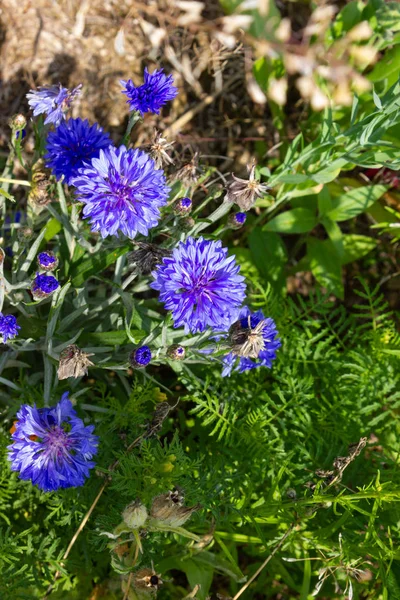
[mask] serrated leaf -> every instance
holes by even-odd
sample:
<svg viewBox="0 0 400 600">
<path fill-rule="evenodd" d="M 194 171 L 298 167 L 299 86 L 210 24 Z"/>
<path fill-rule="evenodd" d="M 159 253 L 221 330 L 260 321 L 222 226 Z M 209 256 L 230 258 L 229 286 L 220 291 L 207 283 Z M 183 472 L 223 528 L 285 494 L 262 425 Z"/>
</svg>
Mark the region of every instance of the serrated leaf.
<svg viewBox="0 0 400 600">
<path fill-rule="evenodd" d="M 352 190 L 333 199 L 332 202 L 333 209 L 328 213 L 328 217 L 334 221 L 339 221 L 337 222 L 348 220 L 364 212 L 382 196 L 388 188 L 382 185 L 372 185 L 370 186 L 363 186 Z"/>
<path fill-rule="evenodd" d="M 264 231 L 269 231 L 283 233 L 304 233 L 312 230 L 317 225 L 318 221 L 314 212 L 305 208 L 295 208 L 295 209 L 284 212 L 278 215 L 266 224 L 263 228 Z"/>
</svg>

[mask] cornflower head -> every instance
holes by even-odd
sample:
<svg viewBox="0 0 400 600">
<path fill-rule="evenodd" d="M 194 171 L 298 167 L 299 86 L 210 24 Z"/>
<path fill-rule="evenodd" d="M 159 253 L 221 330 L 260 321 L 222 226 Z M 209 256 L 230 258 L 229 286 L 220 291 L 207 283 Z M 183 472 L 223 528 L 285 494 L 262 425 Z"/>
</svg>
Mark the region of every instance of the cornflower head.
<svg viewBox="0 0 400 600">
<path fill-rule="evenodd" d="M 188 197 L 182 197 L 184 198 L 179 198 L 174 204 L 173 206 L 175 214 L 180 215 L 187 215 L 192 209 L 192 200 Z"/>
<path fill-rule="evenodd" d="M 163 69 L 155 70 L 151 75 L 145 67 L 144 72 L 144 83 L 140 86 L 135 86 L 131 80 L 121 80 L 120 83 L 125 88 L 122 92 L 127 96 L 130 109 L 137 111 L 142 115 L 148 112 L 159 114 L 161 108 L 169 101 L 174 99 L 178 93 L 178 89 L 173 84 L 173 79 L 172 74 L 168 76 L 164 74 Z"/>
<path fill-rule="evenodd" d="M 81 84 L 72 90 L 65 88 L 59 84 L 57 85 L 40 87 L 36 90 L 31 90 L 26 96 L 30 107 L 33 111 L 33 115 L 36 116 L 43 114 L 47 114 L 44 124 L 53 124 L 57 127 L 66 117 L 66 113 L 76 96 L 80 94 L 81 90 Z"/>
<path fill-rule="evenodd" d="M 277 337 L 278 333 L 273 318 L 265 318 L 262 310 L 252 313 L 246 305 L 240 312 L 238 321 L 232 325 L 228 335 L 228 341 L 232 350 L 223 359 L 223 367 L 222 376 L 229 376 L 234 368 L 237 371 L 242 372 L 262 366 L 271 368 L 272 362 L 276 357 L 276 350 L 281 347 L 281 340 Z"/>
<path fill-rule="evenodd" d="M 94 158 L 90 164 L 83 166 L 72 182 L 76 188 L 78 199 L 85 204 L 83 211 L 84 217 L 90 219 L 92 231 L 99 231 L 104 239 L 109 235 L 117 235 L 119 231 L 133 240 L 138 232 L 146 236 L 151 228 L 157 225 L 160 218 L 159 208 L 166 204 L 169 191 L 163 171 L 155 168 L 154 161 L 144 152 L 138 149 L 132 150 L 120 145 L 120 148 L 110 147 L 106 150 L 101 150 L 98 158 Z"/>
<path fill-rule="evenodd" d="M 232 174 L 233 182 L 228 186 L 225 200 L 229 202 L 235 203 L 244 211 L 250 210 L 254 204 L 256 199 L 264 195 L 267 191 L 269 189 L 267 185 L 261 183 L 255 176 L 255 171 L 256 167 L 255 163 L 247 165 L 249 175 L 249 179 L 241 179 Z"/>
<path fill-rule="evenodd" d="M 38 264 L 39 268 L 45 271 L 52 271 L 56 269 L 58 265 L 58 259 L 53 252 L 49 251 L 45 251 L 38 254 L 37 259 Z"/>
<path fill-rule="evenodd" d="M 55 277 L 51 275 L 41 274 L 37 273 L 35 278 L 32 283 L 31 290 L 34 300 L 40 300 L 49 296 L 57 289 L 60 285 L 58 281 Z"/>
<path fill-rule="evenodd" d="M 171 253 L 168 249 L 162 248 L 154 244 L 143 242 L 136 242 L 137 247 L 138 248 L 128 254 L 128 261 L 136 267 L 141 274 L 148 274 L 152 272 L 165 256 L 169 256 Z"/>
<path fill-rule="evenodd" d="M 89 162 L 94 158 L 99 156 L 100 150 L 108 148 L 112 142 L 108 133 L 105 133 L 97 123 L 90 125 L 88 121 L 78 118 L 69 120 L 60 124 L 55 131 L 49 133 L 47 139 L 47 153 L 45 157 L 47 167 L 51 168 L 54 174 L 58 180 L 64 177 L 64 181 L 70 186 L 72 180 L 78 173 L 79 169 Z"/>
<path fill-rule="evenodd" d="M 64 393 L 59 403 L 55 406 L 47 408 L 39 408 L 23 404 L 17 414 L 17 419 L 11 431 L 13 443 L 8 446 L 8 458 L 11 463 L 11 469 L 18 472 L 21 479 L 30 480 L 42 490 L 46 492 L 54 491 L 63 488 L 82 486 L 95 464 L 91 459 L 97 453 L 98 437 L 93 434 L 94 425 L 85 426 L 82 420 L 77 415 L 68 397 L 68 393 Z"/>
<path fill-rule="evenodd" d="M 218 331 L 227 331 L 233 322 L 237 319 L 239 308 L 245 297 L 245 287 L 244 278 L 239 273 L 240 268 L 236 263 L 234 256 L 228 256 L 228 250 L 222 247 L 221 241 L 211 241 L 201 238 L 195 239 L 190 237 L 184 242 L 180 242 L 173 251 L 171 257 L 165 257 L 161 263 L 152 274 L 155 280 L 150 286 L 160 292 L 160 301 L 164 303 L 165 309 L 171 311 L 174 322 L 174 328 L 184 326 L 186 332 L 202 332 L 209 326 Z"/>
<path fill-rule="evenodd" d="M 0 334 L 2 338 L 3 343 L 7 343 L 7 340 L 15 338 L 18 334 L 18 330 L 22 328 L 18 325 L 16 317 L 13 315 L 4 315 L 0 311 Z"/>
</svg>

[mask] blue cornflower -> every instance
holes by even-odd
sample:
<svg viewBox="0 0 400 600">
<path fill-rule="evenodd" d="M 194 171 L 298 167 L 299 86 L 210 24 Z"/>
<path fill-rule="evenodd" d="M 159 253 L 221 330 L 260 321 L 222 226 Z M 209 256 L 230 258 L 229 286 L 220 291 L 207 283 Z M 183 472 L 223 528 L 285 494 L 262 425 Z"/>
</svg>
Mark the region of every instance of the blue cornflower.
<svg viewBox="0 0 400 600">
<path fill-rule="evenodd" d="M 164 302 L 166 310 L 171 310 L 174 321 L 174 327 L 184 326 L 186 332 L 202 332 L 208 326 L 220 331 L 227 331 L 233 322 L 237 319 L 239 308 L 245 297 L 245 287 L 244 278 L 239 273 L 240 267 L 236 264 L 234 256 L 228 256 L 228 250 L 222 247 L 221 241 L 211 241 L 200 238 L 196 239 L 189 237 L 185 242 L 181 242 L 173 251 L 172 256 L 163 258 L 163 261 L 152 274 L 155 280 L 150 287 L 160 291 L 160 301 Z"/>
<path fill-rule="evenodd" d="M 272 362 L 276 357 L 276 350 L 281 347 L 281 340 L 277 337 L 278 333 L 273 318 L 264 318 L 264 313 L 260 310 L 252 314 L 250 310 L 246 305 L 240 312 L 239 319 L 231 328 L 229 335 L 229 342 L 233 350 L 223 358 L 223 367 L 222 376 L 229 376 L 234 368 L 236 371 L 243 372 L 261 366 L 265 366 L 271 368 Z"/>
<path fill-rule="evenodd" d="M 39 300 L 47 297 L 55 291 L 60 285 L 57 279 L 51 275 L 41 274 L 37 273 L 35 278 L 32 283 L 31 288 L 32 294 L 35 300 Z"/>
<path fill-rule="evenodd" d="M 59 403 L 55 407 L 37 409 L 36 405 L 32 406 L 23 404 L 17 414 L 17 419 L 11 431 L 13 443 L 8 446 L 8 457 L 13 471 L 19 471 L 19 477 L 24 480 L 30 480 L 42 490 L 47 492 L 70 487 L 75 487 L 83 485 L 95 463 L 90 460 L 97 452 L 98 436 L 93 434 L 94 425 L 85 426 L 82 420 L 76 414 L 67 393 L 63 394 Z"/>
<path fill-rule="evenodd" d="M 163 171 L 155 169 L 154 161 L 143 151 L 136 149 L 127 149 L 124 145 L 117 148 L 111 146 L 107 150 L 101 151 L 99 157 L 92 160 L 90 165 L 85 165 L 71 182 L 77 189 L 77 198 L 84 203 L 83 216 L 90 219 L 92 231 L 100 231 L 103 238 L 109 235 L 116 235 L 119 230 L 132 240 L 138 232 L 146 236 L 151 228 L 157 225 L 160 218 L 159 208 L 166 204 L 169 191 Z"/>
<path fill-rule="evenodd" d="M 30 107 L 33 111 L 33 115 L 46 114 L 47 116 L 44 122 L 46 124 L 52 123 L 57 126 L 65 119 L 65 115 L 75 97 L 81 92 L 81 85 L 70 91 L 60 85 L 47 86 L 39 87 L 38 90 L 32 90 L 26 95 Z"/>
<path fill-rule="evenodd" d="M 39 253 L 37 258 L 38 264 L 41 269 L 47 271 L 51 271 L 56 269 L 58 265 L 58 260 L 54 253 L 49 251 Z"/>
<path fill-rule="evenodd" d="M 152 356 L 151 350 L 148 346 L 144 345 L 136 349 L 130 354 L 129 359 L 131 365 L 137 368 L 146 366 L 150 363 Z"/>
<path fill-rule="evenodd" d="M 22 328 L 17 324 L 17 318 L 13 315 L 3 315 L 0 311 L 0 334 L 3 339 L 3 343 L 6 343 L 8 339 L 13 339 L 18 334 L 18 330 Z"/>
<path fill-rule="evenodd" d="M 94 158 L 99 156 L 100 150 L 106 148 L 112 143 L 108 133 L 104 132 L 100 126 L 96 123 L 91 126 L 88 121 L 78 118 L 69 120 L 60 124 L 55 131 L 49 133 L 47 139 L 47 153 L 45 157 L 47 167 L 51 168 L 55 176 L 59 179 L 63 176 L 66 183 L 70 184 L 73 177 L 77 175 L 79 169 Z"/>
<path fill-rule="evenodd" d="M 121 79 L 120 83 L 126 88 L 123 92 L 128 98 L 127 102 L 130 106 L 130 110 L 135 110 L 143 114 L 149 112 L 159 114 L 161 108 L 165 105 L 167 101 L 174 99 L 178 93 L 178 89 L 173 84 L 173 79 L 172 75 L 168 76 L 164 74 L 163 69 L 155 70 L 151 75 L 145 67 L 144 72 L 144 84 L 138 87 L 133 84 L 132 80 L 125 81 Z"/>
</svg>

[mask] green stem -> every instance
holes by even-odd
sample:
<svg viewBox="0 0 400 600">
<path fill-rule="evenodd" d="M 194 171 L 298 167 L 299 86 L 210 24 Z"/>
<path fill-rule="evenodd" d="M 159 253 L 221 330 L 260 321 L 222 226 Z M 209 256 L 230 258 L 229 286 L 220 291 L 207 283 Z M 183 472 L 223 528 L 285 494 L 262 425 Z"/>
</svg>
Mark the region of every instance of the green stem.
<svg viewBox="0 0 400 600">
<path fill-rule="evenodd" d="M 27 187 L 31 187 L 31 182 L 24 180 L 8 178 L 0 177 L 0 182 L 12 184 L 22 185 Z"/>
<path fill-rule="evenodd" d="M 136 123 L 142 119 L 141 115 L 138 111 L 133 111 L 130 116 L 129 119 L 126 131 L 122 140 L 121 145 L 125 146 L 128 142 L 130 137 L 131 132 Z"/>
</svg>

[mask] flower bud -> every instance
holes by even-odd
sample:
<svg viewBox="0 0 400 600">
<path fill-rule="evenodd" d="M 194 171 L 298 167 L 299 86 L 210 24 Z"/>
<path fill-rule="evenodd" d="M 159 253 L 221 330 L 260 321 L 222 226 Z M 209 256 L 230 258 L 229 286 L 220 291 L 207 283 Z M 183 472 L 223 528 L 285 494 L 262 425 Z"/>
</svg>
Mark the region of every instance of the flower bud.
<svg viewBox="0 0 400 600">
<path fill-rule="evenodd" d="M 170 346 L 167 350 L 167 357 L 173 360 L 181 360 L 185 359 L 186 351 L 184 347 L 177 344 L 175 344 Z"/>
<path fill-rule="evenodd" d="M 52 271 L 56 269 L 58 265 L 58 259 L 53 252 L 49 251 L 44 252 L 40 252 L 37 258 L 39 268 L 45 271 Z"/>
<path fill-rule="evenodd" d="M 26 127 L 27 123 L 26 117 L 22 114 L 20 113 L 13 116 L 10 121 L 9 124 L 12 129 L 16 131 L 20 131 Z"/>
<path fill-rule="evenodd" d="M 148 513 L 146 507 L 137 500 L 128 505 L 124 510 L 122 514 L 122 518 L 127 526 L 132 529 L 137 529 L 144 526 L 146 522 L 148 517 Z"/>
<path fill-rule="evenodd" d="M 52 294 L 60 285 L 56 278 L 50 275 L 42 274 L 37 273 L 35 278 L 32 283 L 31 288 L 32 295 L 34 300 L 40 300 L 46 298 Z"/>
<path fill-rule="evenodd" d="M 195 225 L 195 221 L 192 217 L 188 216 L 190 217 L 185 217 L 181 219 L 179 223 L 179 227 L 184 231 L 186 232 L 191 230 L 194 226 Z"/>
<path fill-rule="evenodd" d="M 246 213 L 242 212 L 240 212 L 233 214 L 229 215 L 228 220 L 228 226 L 232 229 L 236 230 L 241 228 L 245 223 L 247 217 Z"/>
<path fill-rule="evenodd" d="M 50 203 L 52 199 L 50 192 L 51 180 L 51 170 L 46 167 L 45 166 L 43 159 L 39 159 L 33 166 L 32 171 L 32 181 L 31 190 L 28 197 L 30 202 L 40 208 Z"/>
<path fill-rule="evenodd" d="M 141 368 L 146 366 L 150 363 L 152 356 L 151 349 L 145 345 L 138 348 L 131 352 L 129 356 L 129 361 L 132 367 L 137 368 Z"/>
<path fill-rule="evenodd" d="M 174 203 L 174 211 L 176 215 L 186 215 L 191 212 L 192 206 L 192 200 L 188 197 L 184 197 L 179 199 Z"/>
<path fill-rule="evenodd" d="M 17 233 L 18 239 L 21 242 L 29 241 L 32 237 L 34 233 L 32 228 L 30 227 L 23 227 L 19 229 L 18 229 Z"/>
</svg>

